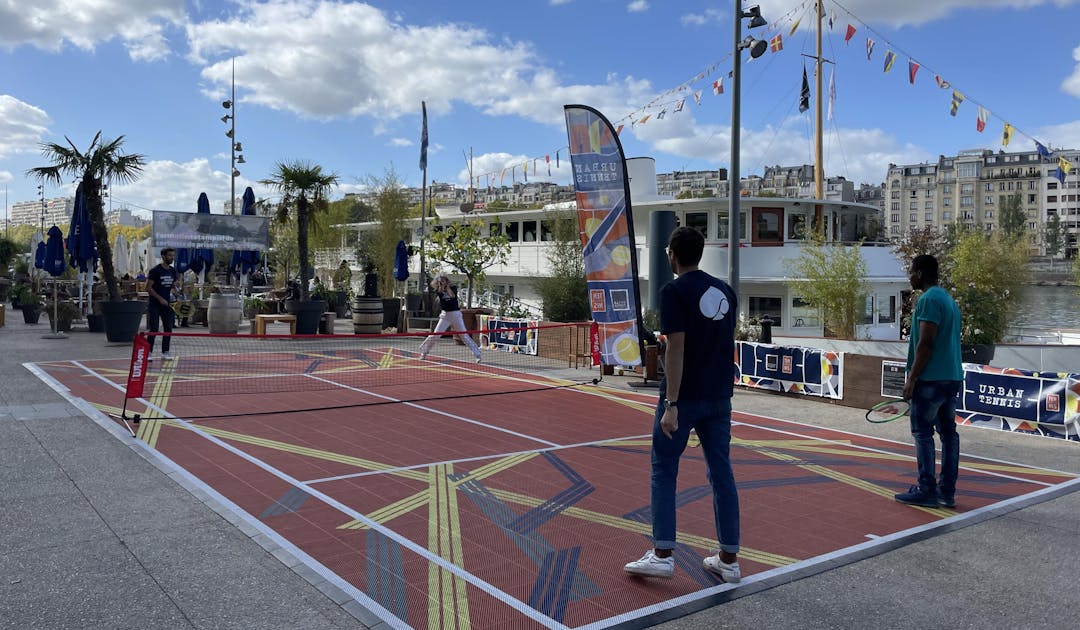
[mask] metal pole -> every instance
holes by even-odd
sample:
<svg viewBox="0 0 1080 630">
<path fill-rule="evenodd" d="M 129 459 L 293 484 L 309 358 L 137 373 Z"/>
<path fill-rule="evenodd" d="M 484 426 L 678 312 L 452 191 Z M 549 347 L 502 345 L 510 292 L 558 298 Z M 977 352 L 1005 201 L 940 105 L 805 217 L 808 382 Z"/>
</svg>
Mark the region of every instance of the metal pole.
<svg viewBox="0 0 1080 630">
<path fill-rule="evenodd" d="M 235 165 L 236 153 L 235 121 L 236 117 L 237 105 L 235 93 L 235 57 L 232 57 L 231 106 L 231 132 L 230 139 L 231 149 L 230 178 L 230 214 L 235 215 L 235 178 L 236 170 Z"/>
<path fill-rule="evenodd" d="M 741 34 L 742 0 L 734 0 L 734 34 L 732 82 L 731 152 L 729 173 L 728 260 L 728 282 L 737 295 L 739 286 L 739 260 L 740 164 L 739 160 L 740 144 L 741 56 Z"/>
</svg>

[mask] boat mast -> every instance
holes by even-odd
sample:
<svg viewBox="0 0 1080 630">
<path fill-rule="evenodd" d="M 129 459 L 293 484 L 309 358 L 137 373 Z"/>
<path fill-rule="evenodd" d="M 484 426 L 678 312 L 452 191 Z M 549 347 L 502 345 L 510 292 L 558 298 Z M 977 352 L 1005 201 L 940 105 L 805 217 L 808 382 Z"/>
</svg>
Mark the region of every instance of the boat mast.
<svg viewBox="0 0 1080 630">
<path fill-rule="evenodd" d="M 815 159 L 814 168 L 815 190 L 815 198 L 822 201 L 825 197 L 824 192 L 823 159 L 822 74 L 822 25 L 824 13 L 822 1 L 818 0 L 816 4 L 817 22 L 816 37 L 815 78 L 816 89 L 815 126 Z M 824 227 L 823 206 L 815 203 L 814 228 L 819 236 L 824 235 Z"/>
</svg>

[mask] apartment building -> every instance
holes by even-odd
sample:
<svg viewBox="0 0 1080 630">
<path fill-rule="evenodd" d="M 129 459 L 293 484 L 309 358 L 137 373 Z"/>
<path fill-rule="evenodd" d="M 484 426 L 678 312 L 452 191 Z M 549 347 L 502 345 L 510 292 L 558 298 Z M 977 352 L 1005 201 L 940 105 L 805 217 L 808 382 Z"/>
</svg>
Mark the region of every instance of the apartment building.
<svg viewBox="0 0 1080 630">
<path fill-rule="evenodd" d="M 10 221 L 12 225 L 25 224 L 39 226 L 44 221 L 45 231 L 54 224 L 58 225 L 66 232 L 70 222 L 74 207 L 74 197 L 62 197 L 50 199 L 16 202 L 11 206 L 11 212 Z"/>
<path fill-rule="evenodd" d="M 1059 183 L 1053 175 L 1056 163 L 1048 164 L 1034 151 L 1009 153 L 984 149 L 959 151 L 956 156 L 939 156 L 938 162 L 903 165 L 890 164 L 886 175 L 884 224 L 889 238 L 899 238 L 911 229 L 956 223 L 989 231 L 998 230 L 1001 208 L 1009 197 L 1019 194 L 1021 206 L 1027 218 L 1028 242 L 1033 255 L 1042 253 L 1043 229 L 1046 217 L 1045 202 L 1051 197 L 1060 197 L 1048 193 L 1057 189 Z M 1075 229 L 1071 243 L 1075 249 Z"/>
</svg>

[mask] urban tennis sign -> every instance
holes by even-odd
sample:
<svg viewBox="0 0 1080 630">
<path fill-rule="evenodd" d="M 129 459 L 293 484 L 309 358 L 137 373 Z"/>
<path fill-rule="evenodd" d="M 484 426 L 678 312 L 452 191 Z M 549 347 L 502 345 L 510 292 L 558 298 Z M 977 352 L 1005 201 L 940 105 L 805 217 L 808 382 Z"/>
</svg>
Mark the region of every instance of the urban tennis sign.
<svg viewBox="0 0 1080 630">
<path fill-rule="evenodd" d="M 155 248 L 168 247 L 264 251 L 269 248 L 269 218 L 263 216 L 235 215 L 215 215 L 211 214 L 162 211 L 154 211 L 152 233 Z"/>
</svg>

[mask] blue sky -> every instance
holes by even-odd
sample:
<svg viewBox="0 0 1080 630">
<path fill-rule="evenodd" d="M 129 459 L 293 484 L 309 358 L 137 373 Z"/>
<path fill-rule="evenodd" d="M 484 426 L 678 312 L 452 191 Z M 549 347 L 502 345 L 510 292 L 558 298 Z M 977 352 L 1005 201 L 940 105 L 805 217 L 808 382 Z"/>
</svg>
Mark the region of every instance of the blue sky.
<svg viewBox="0 0 1080 630">
<path fill-rule="evenodd" d="M 245 150 L 236 193 L 266 177 L 278 160 L 308 159 L 341 176 L 341 195 L 392 168 L 406 185 L 419 186 L 420 101 L 428 103 L 430 140 L 428 179 L 468 185 L 465 155 L 472 148 L 475 175 L 505 172 L 504 184 L 528 161 L 530 178 L 548 179 L 543 156 L 551 155 L 553 181 L 569 183 L 565 149 L 555 170 L 555 152 L 567 144 L 561 106 L 569 102 L 589 104 L 626 125 L 621 137 L 628 156 L 654 156 L 658 172 L 726 168 L 730 152 L 732 2 L 635 0 L 428 1 L 202 0 L 0 0 L 0 188 L 7 186 L 10 203 L 36 198 L 36 182 L 24 176 L 26 169 L 43 164 L 38 143 L 72 140 L 83 149 L 99 128 L 109 138 L 124 134 L 128 150 L 146 155 L 149 163 L 139 183 L 113 187 L 113 204 L 140 210 L 194 211 L 197 195 L 206 191 L 217 213 L 229 195 L 229 142 L 221 119 L 236 58 L 237 138 Z M 1003 121 L 1017 128 L 1008 150 L 1031 150 L 1033 137 L 1053 147 L 1080 148 L 1080 33 L 1080 0 L 848 0 L 824 1 L 835 26 L 825 34 L 824 57 L 836 62 L 835 118 L 826 123 L 825 173 L 864 182 L 881 182 L 887 164 L 919 162 L 973 148 L 1000 149 Z M 759 4 L 770 26 L 752 32 L 761 38 L 783 35 L 783 50 L 743 64 L 742 173 L 760 173 L 765 165 L 809 163 L 813 158 L 811 113 L 797 109 L 803 64 L 813 51 L 813 2 L 798 0 L 762 0 Z M 967 97 L 954 118 L 948 114 L 951 92 L 935 85 L 936 73 Z M 991 112 L 985 132 L 976 132 L 977 102 Z M 914 86 L 908 83 L 908 59 L 922 63 Z M 898 53 L 890 73 L 881 71 L 886 50 Z M 47 190 L 48 197 L 72 194 L 69 186 Z M 712 82 L 723 76 L 724 95 L 713 95 Z M 842 41 L 848 23 L 859 29 L 849 43 Z M 866 60 L 866 37 L 876 40 L 872 60 Z"/>
</svg>

